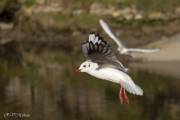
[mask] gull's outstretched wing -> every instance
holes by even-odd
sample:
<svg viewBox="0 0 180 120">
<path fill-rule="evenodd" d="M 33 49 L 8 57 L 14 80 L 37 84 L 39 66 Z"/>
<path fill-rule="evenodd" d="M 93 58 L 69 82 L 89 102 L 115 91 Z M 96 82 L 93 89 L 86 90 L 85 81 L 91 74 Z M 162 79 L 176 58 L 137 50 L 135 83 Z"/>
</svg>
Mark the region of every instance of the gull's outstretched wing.
<svg viewBox="0 0 180 120">
<path fill-rule="evenodd" d="M 124 44 L 122 43 L 112 31 L 108 25 L 104 20 L 100 19 L 99 22 L 101 26 L 104 30 L 116 43 L 120 49 L 125 48 Z"/>
<path fill-rule="evenodd" d="M 125 46 L 116 36 L 112 31 L 108 25 L 104 20 L 100 19 L 99 22 L 101 26 L 108 35 L 115 41 L 118 46 L 118 51 L 122 54 L 126 54 L 135 52 L 138 53 L 151 53 L 160 51 L 160 49 L 145 49 L 133 48 L 129 48 L 125 47 Z"/>
<path fill-rule="evenodd" d="M 126 68 L 122 65 L 123 64 L 119 62 L 112 50 L 109 44 L 99 36 L 93 33 L 91 34 L 89 34 L 89 40 L 83 44 L 82 45 L 82 51 L 86 58 L 96 62 L 101 65 L 103 66 L 106 65 L 111 65 L 116 67 L 121 70 L 125 72 L 127 72 L 127 68 Z"/>
<path fill-rule="evenodd" d="M 144 53 L 151 53 L 160 51 L 160 49 L 155 48 L 157 49 L 144 49 L 134 48 L 130 48 L 127 50 L 130 54 L 131 52 Z"/>
</svg>

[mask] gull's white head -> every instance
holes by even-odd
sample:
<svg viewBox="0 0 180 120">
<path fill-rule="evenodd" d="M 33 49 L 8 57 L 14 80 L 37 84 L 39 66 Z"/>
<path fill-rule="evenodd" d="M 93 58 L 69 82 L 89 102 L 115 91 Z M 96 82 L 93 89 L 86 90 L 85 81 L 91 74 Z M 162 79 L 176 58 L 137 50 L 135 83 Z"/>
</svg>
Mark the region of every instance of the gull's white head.
<svg viewBox="0 0 180 120">
<path fill-rule="evenodd" d="M 88 73 L 92 71 L 92 70 L 96 70 L 98 68 L 98 64 L 90 61 L 86 61 L 84 62 L 83 62 L 80 66 L 77 71 L 80 72 L 84 72 Z"/>
</svg>

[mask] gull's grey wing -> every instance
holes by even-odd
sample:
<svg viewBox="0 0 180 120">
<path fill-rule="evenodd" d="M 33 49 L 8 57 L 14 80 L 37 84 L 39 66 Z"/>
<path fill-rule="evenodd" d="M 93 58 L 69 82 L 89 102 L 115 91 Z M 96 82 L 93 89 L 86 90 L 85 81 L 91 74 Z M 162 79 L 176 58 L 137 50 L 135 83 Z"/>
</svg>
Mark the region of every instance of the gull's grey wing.
<svg viewBox="0 0 180 120">
<path fill-rule="evenodd" d="M 115 41 L 119 48 L 121 49 L 125 48 L 125 45 L 121 42 L 119 38 L 117 38 L 117 37 L 113 31 L 111 30 L 109 26 L 104 20 L 100 19 L 99 22 L 101 26 L 104 30 L 110 37 L 111 38 Z"/>
<path fill-rule="evenodd" d="M 118 60 L 112 50 L 112 49 L 108 43 L 99 36 L 93 33 L 91 34 L 89 34 L 89 38 L 87 42 L 85 42 L 82 46 L 82 51 L 86 58 L 98 63 L 102 67 L 109 65 L 109 66 L 113 66 L 125 72 L 126 72 L 126 68 L 124 68 L 124 67 Z"/>
</svg>

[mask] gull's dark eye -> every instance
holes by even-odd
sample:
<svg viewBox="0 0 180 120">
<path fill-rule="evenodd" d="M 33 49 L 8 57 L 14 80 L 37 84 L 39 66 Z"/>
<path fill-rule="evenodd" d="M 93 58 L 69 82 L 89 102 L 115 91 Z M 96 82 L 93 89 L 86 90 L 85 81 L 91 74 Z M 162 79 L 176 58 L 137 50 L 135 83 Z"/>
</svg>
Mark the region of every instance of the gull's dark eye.
<svg viewBox="0 0 180 120">
<path fill-rule="evenodd" d="M 83 65 L 84 69 L 86 66 L 87 65 Z"/>
</svg>

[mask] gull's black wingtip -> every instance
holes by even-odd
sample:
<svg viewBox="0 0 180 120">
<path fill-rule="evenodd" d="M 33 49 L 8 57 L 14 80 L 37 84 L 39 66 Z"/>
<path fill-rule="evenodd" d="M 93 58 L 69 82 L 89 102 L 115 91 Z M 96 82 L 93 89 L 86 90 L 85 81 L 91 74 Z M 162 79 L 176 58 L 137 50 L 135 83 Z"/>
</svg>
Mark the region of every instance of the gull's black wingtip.
<svg viewBox="0 0 180 120">
<path fill-rule="evenodd" d="M 96 32 L 92 32 L 92 30 L 89 34 L 89 35 L 94 34 L 96 35 Z"/>
<path fill-rule="evenodd" d="M 100 33 L 94 32 L 90 32 L 89 35 L 94 35 L 98 37 L 99 37 L 103 38 L 98 34 Z"/>
</svg>

